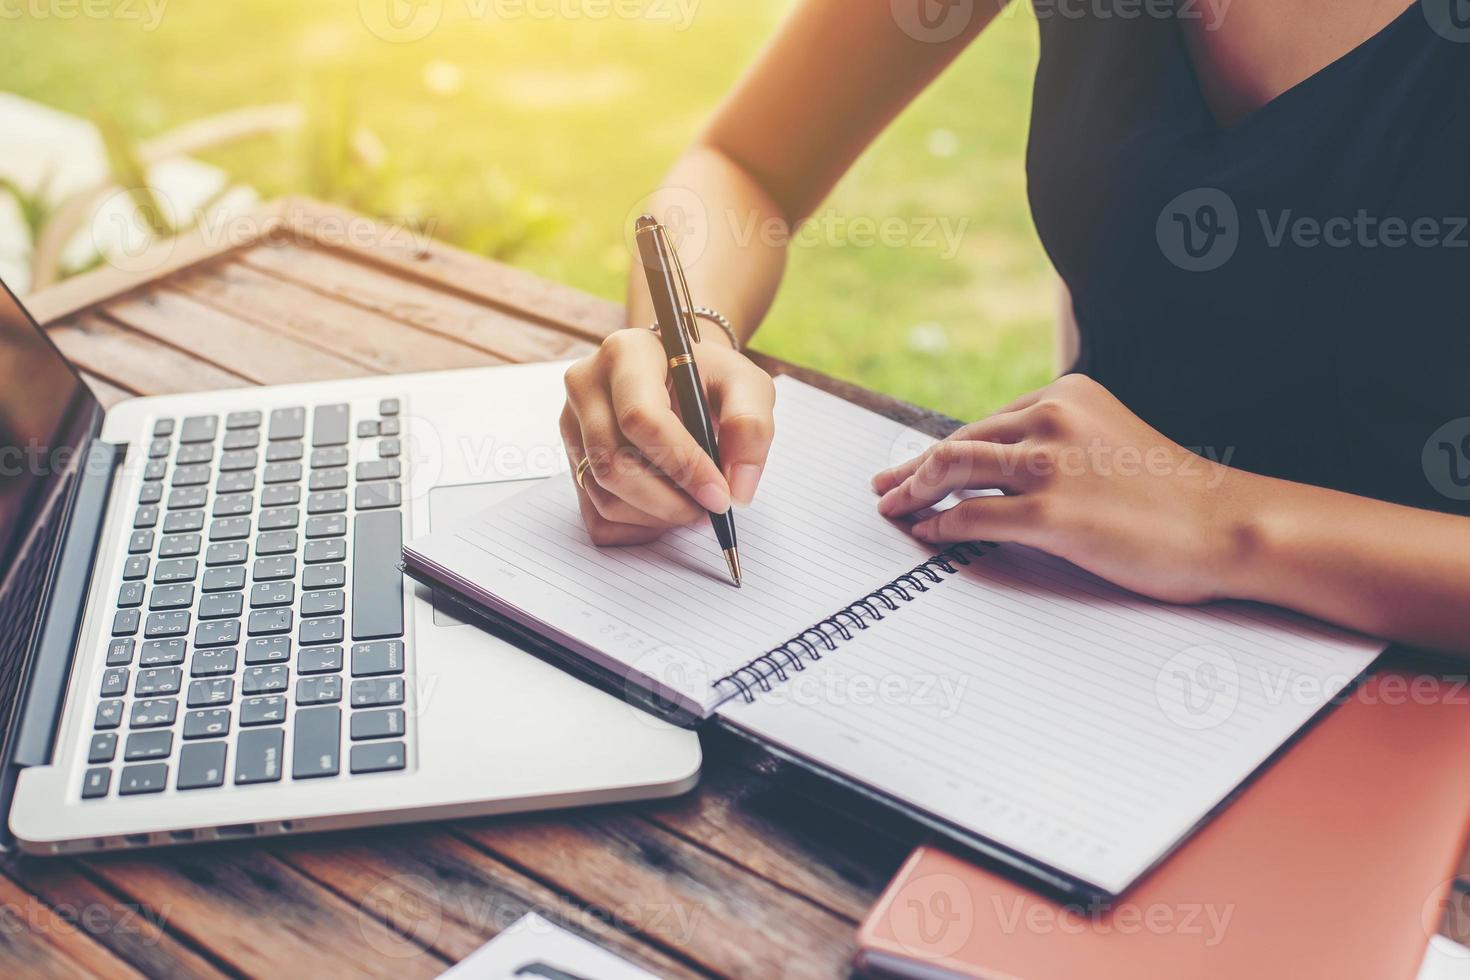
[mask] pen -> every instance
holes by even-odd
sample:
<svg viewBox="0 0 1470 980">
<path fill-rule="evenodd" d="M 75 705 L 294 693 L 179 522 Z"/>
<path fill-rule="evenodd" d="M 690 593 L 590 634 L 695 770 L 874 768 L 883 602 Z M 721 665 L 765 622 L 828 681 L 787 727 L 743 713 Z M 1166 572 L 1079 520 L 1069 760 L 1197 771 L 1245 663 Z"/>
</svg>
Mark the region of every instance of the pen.
<svg viewBox="0 0 1470 980">
<path fill-rule="evenodd" d="M 699 339 L 699 331 L 682 268 L 662 225 L 650 214 L 637 219 L 635 228 L 639 254 L 647 280 L 681 418 L 687 430 L 718 467 L 721 463 L 712 422 L 692 347 Z M 709 512 L 709 519 L 724 555 L 731 578 L 738 588 L 742 582 L 732 511 L 721 513 Z"/>
</svg>

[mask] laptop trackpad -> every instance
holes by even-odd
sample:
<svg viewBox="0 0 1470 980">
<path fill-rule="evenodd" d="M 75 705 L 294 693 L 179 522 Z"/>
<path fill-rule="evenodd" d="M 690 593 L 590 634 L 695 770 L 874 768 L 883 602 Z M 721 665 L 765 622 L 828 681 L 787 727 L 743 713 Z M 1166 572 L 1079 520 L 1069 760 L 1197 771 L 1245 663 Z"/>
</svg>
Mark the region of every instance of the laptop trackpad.
<svg viewBox="0 0 1470 980">
<path fill-rule="evenodd" d="M 440 530 L 527 489 L 536 483 L 541 482 L 541 478 L 435 487 L 428 492 L 430 532 Z M 433 625 L 440 627 L 467 625 L 447 610 L 435 594 L 432 600 L 434 607 Z M 416 587 L 420 594 L 426 589 L 421 585 Z"/>
</svg>

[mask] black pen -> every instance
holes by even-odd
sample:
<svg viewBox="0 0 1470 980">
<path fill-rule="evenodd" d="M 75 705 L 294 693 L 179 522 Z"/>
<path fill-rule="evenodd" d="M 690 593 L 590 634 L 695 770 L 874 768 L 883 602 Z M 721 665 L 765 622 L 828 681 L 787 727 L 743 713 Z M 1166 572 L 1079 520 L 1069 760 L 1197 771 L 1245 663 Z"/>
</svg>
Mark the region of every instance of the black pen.
<svg viewBox="0 0 1470 980">
<path fill-rule="evenodd" d="M 679 409 L 685 427 L 716 465 L 722 468 L 713 425 L 692 347 L 700 337 L 682 268 L 662 225 L 651 215 L 643 215 L 637 220 L 635 228 L 639 252 L 653 302 L 659 334 L 665 351 Z M 732 510 L 721 513 L 709 512 L 709 518 L 725 558 L 732 580 L 738 588 L 742 582 Z"/>
</svg>

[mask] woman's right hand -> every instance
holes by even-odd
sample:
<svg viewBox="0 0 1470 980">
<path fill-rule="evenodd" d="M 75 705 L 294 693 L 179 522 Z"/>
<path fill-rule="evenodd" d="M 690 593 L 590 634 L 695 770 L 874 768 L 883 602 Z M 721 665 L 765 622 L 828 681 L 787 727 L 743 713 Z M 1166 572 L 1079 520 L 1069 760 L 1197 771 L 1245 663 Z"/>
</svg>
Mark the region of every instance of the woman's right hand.
<svg viewBox="0 0 1470 980">
<path fill-rule="evenodd" d="M 609 335 L 597 352 L 571 366 L 565 376 L 567 399 L 559 424 L 573 472 L 584 458 L 591 460 L 578 491 L 582 515 L 593 541 L 601 546 L 638 544 L 654 540 L 668 529 L 705 520 L 707 512 L 723 513 L 732 505 L 749 505 L 755 493 L 773 438 L 774 387 L 768 374 L 711 330 L 695 348 L 696 359 L 715 421 L 723 472 L 700 448 L 678 417 L 669 392 L 666 354 L 658 337 L 647 329 L 628 328 Z"/>
</svg>

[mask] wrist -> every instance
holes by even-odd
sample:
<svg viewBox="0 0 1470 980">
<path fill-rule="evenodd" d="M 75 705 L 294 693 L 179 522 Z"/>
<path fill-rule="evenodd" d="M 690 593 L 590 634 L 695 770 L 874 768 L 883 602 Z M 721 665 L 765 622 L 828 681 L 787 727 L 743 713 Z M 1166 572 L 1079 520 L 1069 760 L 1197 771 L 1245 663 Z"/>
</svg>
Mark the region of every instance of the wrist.
<svg viewBox="0 0 1470 980">
<path fill-rule="evenodd" d="M 1282 556 L 1289 555 L 1299 522 L 1293 515 L 1291 485 L 1285 482 L 1222 467 L 1228 475 L 1220 485 L 1220 504 L 1217 509 L 1216 537 L 1217 557 L 1217 594 L 1219 598 L 1266 602 L 1279 591 L 1273 583 L 1281 566 Z"/>
</svg>

